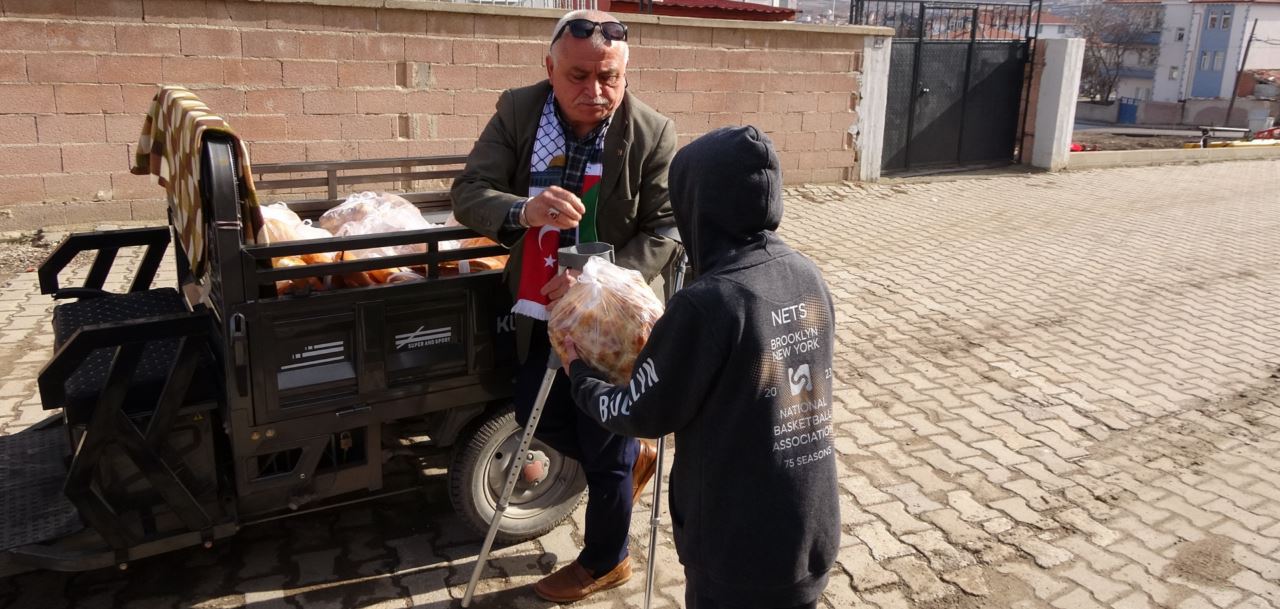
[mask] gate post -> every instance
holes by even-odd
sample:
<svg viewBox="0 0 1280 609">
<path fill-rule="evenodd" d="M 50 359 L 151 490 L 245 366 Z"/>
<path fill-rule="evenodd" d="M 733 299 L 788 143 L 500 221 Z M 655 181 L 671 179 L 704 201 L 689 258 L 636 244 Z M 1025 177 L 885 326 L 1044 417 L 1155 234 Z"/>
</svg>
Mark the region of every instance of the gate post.
<svg viewBox="0 0 1280 609">
<path fill-rule="evenodd" d="M 1038 91 L 1031 92 L 1036 104 L 1032 136 L 1031 165 L 1053 171 L 1059 171 L 1067 167 L 1083 60 L 1085 41 L 1079 38 L 1066 39 L 1045 39 L 1038 42 L 1042 45 L 1044 61 L 1043 71 L 1039 78 Z"/>
<path fill-rule="evenodd" d="M 857 123 L 850 129 L 855 131 L 854 136 L 858 159 L 858 180 L 865 182 L 875 182 L 880 178 L 883 159 L 883 152 L 889 79 L 890 55 L 892 46 L 890 38 L 885 36 L 864 36 L 863 41 L 863 53 L 860 92 L 857 108 Z"/>
</svg>

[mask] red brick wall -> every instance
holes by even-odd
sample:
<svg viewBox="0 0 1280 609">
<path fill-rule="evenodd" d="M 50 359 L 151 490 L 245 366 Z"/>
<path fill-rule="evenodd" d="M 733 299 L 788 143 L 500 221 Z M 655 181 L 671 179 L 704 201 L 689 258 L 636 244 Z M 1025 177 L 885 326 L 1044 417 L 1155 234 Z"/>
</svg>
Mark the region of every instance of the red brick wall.
<svg viewBox="0 0 1280 609">
<path fill-rule="evenodd" d="M 542 57 L 557 11 L 503 10 L 462 5 L 410 10 L 237 0 L 0 0 L 0 231 L 84 220 L 161 218 L 160 192 L 149 178 L 129 175 L 128 167 L 148 103 L 160 82 L 192 87 L 250 143 L 251 159 L 259 163 L 467 152 L 486 121 L 501 90 L 545 78 Z M 789 183 L 835 181 L 856 174 L 855 154 L 845 132 L 855 121 L 862 30 L 627 15 L 631 30 L 630 88 L 644 100 L 676 121 L 682 144 L 713 127 L 751 122 L 769 133 L 780 150 Z"/>
</svg>

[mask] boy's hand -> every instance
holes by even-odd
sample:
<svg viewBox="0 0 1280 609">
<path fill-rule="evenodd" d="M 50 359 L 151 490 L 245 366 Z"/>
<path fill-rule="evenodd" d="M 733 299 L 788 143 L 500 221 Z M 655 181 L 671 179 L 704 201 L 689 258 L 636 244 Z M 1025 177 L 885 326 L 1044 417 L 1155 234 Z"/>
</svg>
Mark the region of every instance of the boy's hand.
<svg viewBox="0 0 1280 609">
<path fill-rule="evenodd" d="M 571 376 L 571 364 L 579 358 L 579 357 L 572 339 L 566 336 L 563 343 L 564 353 L 564 357 L 562 363 L 562 367 L 566 375 Z"/>
</svg>

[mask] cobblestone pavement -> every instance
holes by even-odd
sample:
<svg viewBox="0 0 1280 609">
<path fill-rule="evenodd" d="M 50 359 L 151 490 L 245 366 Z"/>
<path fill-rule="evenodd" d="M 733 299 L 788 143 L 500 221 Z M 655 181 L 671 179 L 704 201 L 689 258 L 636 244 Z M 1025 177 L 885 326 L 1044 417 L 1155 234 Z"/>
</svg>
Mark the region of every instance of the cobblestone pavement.
<svg viewBox="0 0 1280 609">
<path fill-rule="evenodd" d="M 786 237 L 820 262 L 839 305 L 836 426 L 843 498 L 844 545 L 821 606 L 851 608 L 1262 609 L 1280 606 L 1280 199 L 1280 163 L 1263 161 L 787 190 Z M 127 572 L 31 573 L 0 581 L 0 607 L 456 607 L 479 545 L 450 512 L 438 484 L 416 496 L 248 527 L 228 543 L 137 562 Z M 49 301 L 36 293 L 34 274 L 21 274 L 0 295 L 0 433 L 12 433 L 42 418 L 33 380 L 49 349 Z M 582 511 L 571 522 L 539 540 L 500 550 L 476 600 L 479 607 L 550 607 L 533 597 L 526 586 L 576 554 Z M 684 585 L 668 531 L 660 538 L 656 607 L 679 607 Z M 628 585 L 575 605 L 588 609 L 642 606 L 643 576 Z M 648 532 L 648 498 L 633 518 L 632 549 L 642 573 Z"/>
</svg>

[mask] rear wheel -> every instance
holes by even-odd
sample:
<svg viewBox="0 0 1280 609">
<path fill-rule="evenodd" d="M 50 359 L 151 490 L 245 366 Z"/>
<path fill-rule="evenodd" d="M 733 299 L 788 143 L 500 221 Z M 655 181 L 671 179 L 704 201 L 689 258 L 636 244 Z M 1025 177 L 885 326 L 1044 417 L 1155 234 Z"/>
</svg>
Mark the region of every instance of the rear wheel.
<svg viewBox="0 0 1280 609">
<path fill-rule="evenodd" d="M 456 445 L 449 471 L 450 498 L 455 510 L 479 535 L 487 532 L 523 432 L 509 407 L 482 415 L 470 434 Z M 526 466 L 514 489 L 496 538 L 500 543 L 518 543 L 544 535 L 569 517 L 582 499 L 586 483 L 585 475 L 577 462 L 565 457 L 535 437 L 525 458 Z"/>
</svg>

